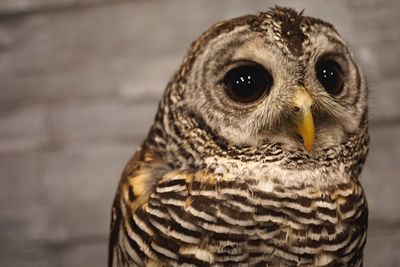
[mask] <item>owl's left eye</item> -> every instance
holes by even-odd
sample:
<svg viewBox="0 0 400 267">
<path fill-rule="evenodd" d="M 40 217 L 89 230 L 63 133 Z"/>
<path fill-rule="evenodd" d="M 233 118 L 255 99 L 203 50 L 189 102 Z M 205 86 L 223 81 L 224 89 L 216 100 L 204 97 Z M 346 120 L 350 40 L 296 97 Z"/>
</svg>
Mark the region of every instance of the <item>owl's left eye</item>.
<svg viewBox="0 0 400 267">
<path fill-rule="evenodd" d="M 332 60 L 320 60 L 316 65 L 316 72 L 317 78 L 326 91 L 331 95 L 336 95 L 340 94 L 343 90 L 344 84 L 344 76 L 342 70 L 340 66 L 336 61 Z"/>
<path fill-rule="evenodd" d="M 271 74 L 265 69 L 261 66 L 256 64 L 249 65 L 239 66 L 230 70 L 225 76 L 223 81 L 224 85 L 224 89 L 227 96 L 236 102 L 245 103 L 250 103 L 255 101 L 261 98 L 266 93 L 271 89 L 273 81 Z"/>
</svg>

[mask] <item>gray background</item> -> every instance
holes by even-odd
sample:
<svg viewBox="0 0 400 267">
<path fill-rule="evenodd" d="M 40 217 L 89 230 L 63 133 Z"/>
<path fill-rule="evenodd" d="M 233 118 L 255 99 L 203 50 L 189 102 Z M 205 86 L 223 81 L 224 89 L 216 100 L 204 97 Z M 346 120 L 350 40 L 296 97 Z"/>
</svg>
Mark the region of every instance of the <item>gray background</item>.
<svg viewBox="0 0 400 267">
<path fill-rule="evenodd" d="M 400 50 L 399 1 L 358 0 L 354 1 L 306 1 L 204 0 L 198 1 L 176 0 L 121 1 L 81 0 L 0 0 L 0 266 L 86 266 L 105 266 L 110 206 L 122 168 L 144 137 L 153 119 L 157 104 L 168 79 L 177 68 L 190 42 L 216 21 L 258 11 L 263 11 L 274 4 L 289 5 L 300 10 L 304 8 L 307 15 L 316 16 L 332 22 L 351 45 L 367 76 L 370 84 L 371 146 L 370 155 L 361 180 L 366 189 L 370 208 L 370 224 L 365 266 L 400 266 L 400 178 L 398 173 L 400 169 L 400 80 L 399 76 Z"/>
</svg>

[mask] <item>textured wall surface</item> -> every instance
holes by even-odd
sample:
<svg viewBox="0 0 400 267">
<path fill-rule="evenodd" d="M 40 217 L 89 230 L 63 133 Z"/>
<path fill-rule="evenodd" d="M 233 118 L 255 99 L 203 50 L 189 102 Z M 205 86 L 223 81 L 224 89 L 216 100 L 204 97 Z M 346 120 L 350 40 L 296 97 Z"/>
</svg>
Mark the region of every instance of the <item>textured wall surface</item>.
<svg viewBox="0 0 400 267">
<path fill-rule="evenodd" d="M 371 146 L 370 155 L 361 180 L 366 189 L 370 208 L 370 225 L 365 266 L 395 267 L 400 265 L 400 104 L 400 50 L 399 1 L 358 0 L 352 1 L 312 1 L 200 0 L 196 1 L 174 0 L 123 1 L 89 0 L 0 0 L 0 266 L 23 267 L 71 266 L 75 267 L 106 266 L 109 213 L 112 199 L 122 168 L 146 134 L 155 114 L 157 103 L 169 78 L 177 68 L 191 41 L 216 21 L 258 11 L 262 11 L 275 4 L 287 5 L 332 22 L 351 45 L 369 81 L 370 88 Z"/>
</svg>

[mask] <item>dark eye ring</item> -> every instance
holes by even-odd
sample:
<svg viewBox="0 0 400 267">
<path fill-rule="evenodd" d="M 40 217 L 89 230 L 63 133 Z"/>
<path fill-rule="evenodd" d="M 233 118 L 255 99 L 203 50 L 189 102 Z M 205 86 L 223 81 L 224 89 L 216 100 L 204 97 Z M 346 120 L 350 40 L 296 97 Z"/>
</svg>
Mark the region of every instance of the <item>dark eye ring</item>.
<svg viewBox="0 0 400 267">
<path fill-rule="evenodd" d="M 335 60 L 331 59 L 323 59 L 318 61 L 315 67 L 316 72 L 316 76 L 319 82 L 329 94 L 334 96 L 339 94 L 343 91 L 344 85 L 345 80 L 343 72 L 339 64 Z"/>
<path fill-rule="evenodd" d="M 259 65 L 254 63 L 255 64 L 250 64 L 238 66 L 228 71 L 225 76 L 223 80 L 224 90 L 227 96 L 232 100 L 236 102 L 243 103 L 250 103 L 256 101 L 269 92 L 272 86 L 273 82 L 272 76 L 266 69 Z"/>
</svg>

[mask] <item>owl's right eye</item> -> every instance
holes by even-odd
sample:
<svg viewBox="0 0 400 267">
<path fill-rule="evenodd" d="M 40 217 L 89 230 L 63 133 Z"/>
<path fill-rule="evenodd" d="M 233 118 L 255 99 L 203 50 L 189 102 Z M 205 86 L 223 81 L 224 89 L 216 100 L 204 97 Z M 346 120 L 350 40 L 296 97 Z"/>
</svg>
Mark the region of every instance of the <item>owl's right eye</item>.
<svg viewBox="0 0 400 267">
<path fill-rule="evenodd" d="M 256 64 L 247 65 L 239 66 L 228 71 L 223 80 L 225 93 L 231 99 L 236 102 L 245 103 L 250 103 L 255 101 L 259 99 L 267 93 L 272 88 L 273 80 L 271 74 L 265 69 L 261 66 Z"/>
</svg>

